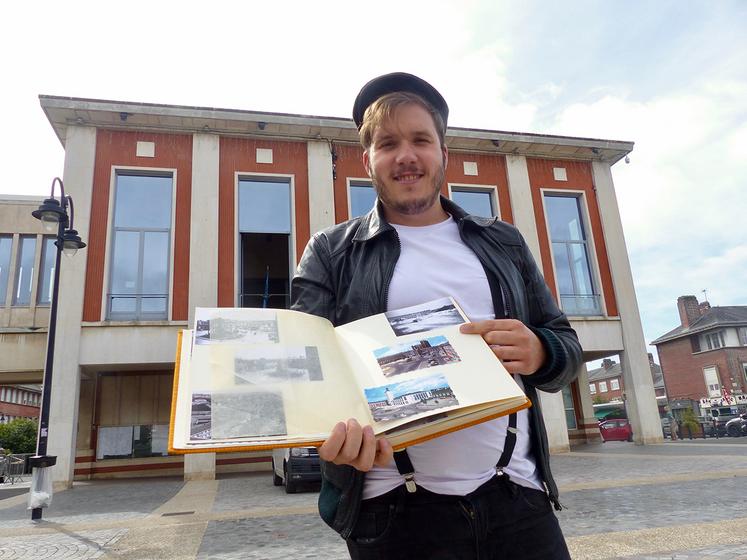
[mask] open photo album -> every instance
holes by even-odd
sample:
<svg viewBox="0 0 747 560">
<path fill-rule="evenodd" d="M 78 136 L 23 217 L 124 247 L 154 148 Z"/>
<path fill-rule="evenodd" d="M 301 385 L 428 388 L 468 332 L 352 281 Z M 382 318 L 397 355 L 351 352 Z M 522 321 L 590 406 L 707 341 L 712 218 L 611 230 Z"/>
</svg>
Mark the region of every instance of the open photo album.
<svg viewBox="0 0 747 560">
<path fill-rule="evenodd" d="M 468 320 L 453 298 L 444 298 L 408 308 L 387 312 L 335 327 L 326 319 L 291 310 L 243 308 L 197 308 L 193 329 L 181 331 L 178 341 L 168 449 L 173 453 L 256 450 L 286 447 L 321 445 L 337 422 L 351 418 L 372 426 L 376 436 L 386 436 L 396 450 L 531 406 L 529 400 L 480 336 L 459 333 L 459 325 Z"/>
</svg>

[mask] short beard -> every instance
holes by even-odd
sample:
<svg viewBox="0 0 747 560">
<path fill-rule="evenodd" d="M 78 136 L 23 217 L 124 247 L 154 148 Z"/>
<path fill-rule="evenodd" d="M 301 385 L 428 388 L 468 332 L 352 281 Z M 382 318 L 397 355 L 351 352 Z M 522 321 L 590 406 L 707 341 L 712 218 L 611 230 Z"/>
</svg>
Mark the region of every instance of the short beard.
<svg viewBox="0 0 747 560">
<path fill-rule="evenodd" d="M 387 195 L 386 188 L 381 188 L 380 182 L 375 174 L 371 172 L 370 177 L 378 197 L 384 206 L 402 215 L 417 215 L 422 213 L 431 208 L 438 198 L 440 194 L 441 188 L 445 180 L 445 171 L 443 163 L 434 177 L 432 184 L 432 192 L 419 199 L 413 200 L 406 202 L 393 201 Z"/>
</svg>

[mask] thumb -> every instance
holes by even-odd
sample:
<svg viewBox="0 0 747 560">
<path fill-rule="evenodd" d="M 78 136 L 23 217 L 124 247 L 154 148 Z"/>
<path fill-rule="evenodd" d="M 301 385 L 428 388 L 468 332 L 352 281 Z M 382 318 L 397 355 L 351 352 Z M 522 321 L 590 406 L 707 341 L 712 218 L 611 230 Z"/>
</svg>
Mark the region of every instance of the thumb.
<svg viewBox="0 0 747 560">
<path fill-rule="evenodd" d="M 374 464 L 380 467 L 388 466 L 393 461 L 393 449 L 387 438 L 380 438 L 377 442 L 377 449 Z"/>
</svg>

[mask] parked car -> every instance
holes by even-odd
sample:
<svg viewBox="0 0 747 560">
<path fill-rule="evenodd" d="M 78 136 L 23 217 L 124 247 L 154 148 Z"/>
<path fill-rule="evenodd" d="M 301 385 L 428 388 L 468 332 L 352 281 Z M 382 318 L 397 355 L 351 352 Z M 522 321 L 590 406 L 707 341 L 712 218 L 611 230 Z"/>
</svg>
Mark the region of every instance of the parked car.
<svg viewBox="0 0 747 560">
<path fill-rule="evenodd" d="M 611 441 L 633 441 L 632 434 L 632 429 L 628 420 L 626 419 L 613 419 L 604 421 L 599 424 L 600 431 L 604 442 Z"/>
<path fill-rule="evenodd" d="M 299 485 L 306 483 L 317 483 L 321 481 L 321 472 L 318 451 L 315 447 L 299 447 L 297 448 L 282 448 L 273 450 L 272 457 L 273 485 L 278 486 L 285 485 L 285 493 L 293 493 L 297 492 Z"/>
<path fill-rule="evenodd" d="M 725 424 L 726 432 L 729 436 L 734 437 L 738 437 L 747 435 L 747 413 L 743 413 L 738 417 L 730 420 Z"/>
</svg>

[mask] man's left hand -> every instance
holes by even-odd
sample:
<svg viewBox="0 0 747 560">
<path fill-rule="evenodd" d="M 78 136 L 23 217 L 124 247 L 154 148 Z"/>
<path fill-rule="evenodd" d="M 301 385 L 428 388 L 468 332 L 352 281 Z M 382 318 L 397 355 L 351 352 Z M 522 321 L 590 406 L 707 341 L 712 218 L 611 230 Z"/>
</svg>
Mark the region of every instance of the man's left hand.
<svg viewBox="0 0 747 560">
<path fill-rule="evenodd" d="M 539 338 L 523 322 L 513 319 L 496 319 L 462 324 L 459 330 L 465 334 L 479 334 L 488 344 L 494 353 L 503 363 L 508 372 L 512 374 L 530 375 L 536 372 L 544 363 L 546 359 L 546 352 Z"/>
</svg>

